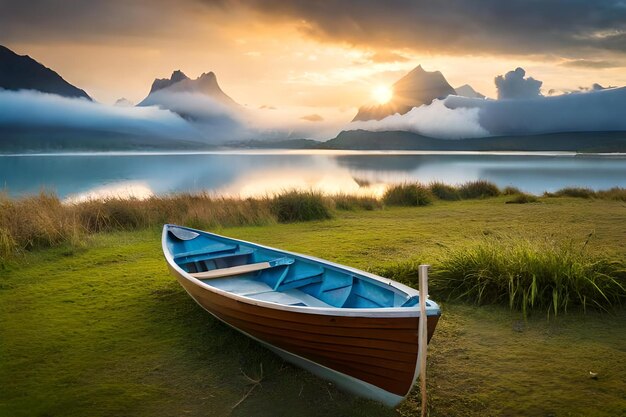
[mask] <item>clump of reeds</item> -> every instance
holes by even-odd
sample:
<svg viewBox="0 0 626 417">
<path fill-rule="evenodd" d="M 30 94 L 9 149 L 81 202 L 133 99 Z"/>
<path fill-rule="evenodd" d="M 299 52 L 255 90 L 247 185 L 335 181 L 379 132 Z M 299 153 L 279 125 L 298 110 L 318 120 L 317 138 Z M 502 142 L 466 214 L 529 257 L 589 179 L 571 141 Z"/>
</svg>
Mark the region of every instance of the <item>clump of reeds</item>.
<svg viewBox="0 0 626 417">
<path fill-rule="evenodd" d="M 380 201 L 374 197 L 370 196 L 358 196 L 346 194 L 338 194 L 331 197 L 335 205 L 335 208 L 339 210 L 352 211 L 360 209 L 369 211 L 381 208 L 382 205 Z"/>
<path fill-rule="evenodd" d="M 280 222 L 303 221 L 332 218 L 333 208 L 344 210 L 373 210 L 381 207 L 382 203 L 375 198 L 343 195 L 328 197 L 313 191 L 287 191 L 273 197 L 253 198 L 249 199 L 217 197 L 204 193 L 194 194 L 186 193 L 164 196 L 154 196 L 147 199 L 132 199 L 111 198 L 70 203 L 63 203 L 54 194 L 46 192 L 13 200 L 5 194 L 0 194 L 0 257 L 6 257 L 18 250 L 29 250 L 35 248 L 52 246 L 63 243 L 77 243 L 87 234 L 120 230 L 135 230 L 170 223 L 181 224 L 198 228 L 209 228 L 219 226 L 259 225 Z"/>
<path fill-rule="evenodd" d="M 449 250 L 433 272 L 433 290 L 451 297 L 473 301 L 477 304 L 506 303 L 512 308 L 526 312 L 532 310 L 546 310 L 555 314 L 573 307 L 579 306 L 583 308 L 592 307 L 603 310 L 622 304 L 626 299 L 626 264 L 622 261 L 612 261 L 605 257 L 589 254 L 586 250 L 571 243 L 564 244 L 548 241 L 536 242 L 520 239 L 497 239 L 493 238 L 479 242 L 468 248 Z"/>
<path fill-rule="evenodd" d="M 393 206 L 425 206 L 433 203 L 433 195 L 429 189 L 421 184 L 417 183 L 403 183 L 398 185 L 390 186 L 383 195 L 383 201 L 386 205 Z"/>
<path fill-rule="evenodd" d="M 0 260 L 4 258 L 8 258 L 13 254 L 17 247 L 16 243 L 8 230 L 4 228 L 0 228 Z"/>
<path fill-rule="evenodd" d="M 543 194 L 550 197 L 570 197 L 590 199 L 596 197 L 596 192 L 591 189 L 587 188 L 579 187 L 566 187 L 552 193 L 547 192 Z"/>
<path fill-rule="evenodd" d="M 504 203 L 509 204 L 520 204 L 533 203 L 538 202 L 538 198 L 536 196 L 529 194 L 521 192 L 520 192 L 514 196 L 511 200 L 508 200 Z"/>
<path fill-rule="evenodd" d="M 158 202 L 160 206 L 169 207 L 167 220 L 160 217 L 158 212 L 154 214 L 152 224 L 172 223 L 183 224 L 193 224 L 199 228 L 206 227 L 225 226 L 258 225 L 276 223 L 276 217 L 272 214 L 268 198 L 254 199 L 245 199 L 216 197 L 205 194 L 184 194 L 161 198 Z M 179 206 L 186 207 L 182 211 L 175 209 Z"/>
<path fill-rule="evenodd" d="M 459 188 L 459 193 L 463 199 L 473 199 L 491 197 L 495 197 L 500 195 L 500 191 L 498 187 L 494 184 L 490 182 L 483 180 L 477 180 L 464 183 Z"/>
<path fill-rule="evenodd" d="M 568 197 L 590 199 L 596 198 L 599 199 L 607 200 L 626 201 L 626 188 L 616 187 L 606 190 L 595 191 L 589 188 L 577 187 L 566 187 L 554 192 L 545 192 L 543 196 L 550 197 Z"/>
<path fill-rule="evenodd" d="M 601 190 L 596 192 L 596 197 L 602 199 L 614 200 L 621 201 L 626 201 L 626 188 L 614 187 L 608 190 Z"/>
<path fill-rule="evenodd" d="M 550 314 L 558 314 L 572 308 L 593 308 L 605 311 L 626 302 L 626 263 L 622 261 L 613 261 L 605 257 L 591 254 L 579 245 L 546 241 L 537 242 L 520 239 L 507 239 L 488 238 L 467 247 L 448 250 L 433 265 L 430 275 L 430 289 L 434 296 L 465 300 L 479 305 L 488 304 L 508 304 L 511 309 L 520 310 L 525 314 L 533 310 L 546 311 Z M 419 262 L 415 260 L 388 265 L 373 272 L 414 286 L 417 282 Z"/>
<path fill-rule="evenodd" d="M 63 242 L 75 240 L 81 231 L 77 224 L 76 218 L 72 210 L 68 210 L 54 194 L 43 192 L 37 195 L 14 200 L 9 198 L 5 195 L 0 195 L 0 227 L 2 231 L 5 248 L 11 246 L 17 247 L 17 249 L 29 249 L 44 246 L 52 246 Z"/>
<path fill-rule="evenodd" d="M 460 200 L 461 196 L 457 187 L 445 184 L 441 182 L 434 182 L 429 185 L 430 192 L 436 197 L 441 200 L 449 201 L 453 201 Z"/>
<path fill-rule="evenodd" d="M 332 201 L 325 197 L 321 193 L 313 191 L 299 191 L 293 190 L 277 195 L 270 200 L 270 205 L 271 211 L 276 217 L 279 222 L 288 222 L 318 220 L 328 219 L 332 217 L 331 205 Z"/>
<path fill-rule="evenodd" d="M 519 188 L 511 186 L 506 186 L 502 191 L 502 195 L 509 196 L 507 195 L 512 195 L 523 194 L 523 193 Z"/>
</svg>

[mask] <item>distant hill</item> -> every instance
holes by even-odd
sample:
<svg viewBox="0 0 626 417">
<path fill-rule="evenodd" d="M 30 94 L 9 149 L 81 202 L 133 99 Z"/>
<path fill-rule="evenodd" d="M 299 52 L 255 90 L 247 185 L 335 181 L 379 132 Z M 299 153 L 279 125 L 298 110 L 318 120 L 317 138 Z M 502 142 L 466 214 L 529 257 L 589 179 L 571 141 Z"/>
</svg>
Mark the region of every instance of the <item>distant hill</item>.
<svg viewBox="0 0 626 417">
<path fill-rule="evenodd" d="M 393 92 L 393 97 L 388 103 L 379 105 L 366 105 L 359 108 L 358 112 L 352 121 L 379 120 L 396 113 L 405 114 L 413 108 L 418 107 L 424 104 L 429 104 L 435 99 L 442 99 L 450 95 L 454 95 L 455 92 L 440 71 L 429 72 L 418 66 L 395 83 L 392 88 Z"/>
<path fill-rule="evenodd" d="M 319 148 L 332 149 L 363 150 L 428 150 L 457 151 L 563 151 L 586 152 L 626 152 L 626 132 L 587 132 L 557 133 L 523 136 L 506 136 L 453 140 L 431 138 L 413 132 L 399 131 L 374 132 L 361 130 L 343 131 L 335 138 L 321 144 Z"/>
<path fill-rule="evenodd" d="M 117 99 L 114 105 L 120 107 L 133 107 L 134 105 L 134 103 L 124 97 Z"/>
<path fill-rule="evenodd" d="M 486 98 L 486 96 L 478 92 L 472 88 L 469 84 L 466 84 L 456 88 L 455 87 L 456 95 L 464 97 L 473 98 L 478 98 L 482 99 Z"/>
<path fill-rule="evenodd" d="M 59 74 L 43 65 L 26 55 L 22 56 L 15 53 L 4 46 L 0 45 L 0 88 L 8 90 L 36 90 L 41 92 L 55 94 L 66 97 L 74 97 L 92 100 L 90 96 L 83 90 L 76 87 L 64 80 Z"/>
<path fill-rule="evenodd" d="M 93 152 L 144 150 L 196 150 L 211 149 L 212 147 L 202 142 L 187 140 L 162 138 L 155 135 L 100 131 L 95 129 L 67 128 L 56 126 L 0 126 L 0 153 L 60 152 L 77 151 L 95 151 Z"/>
<path fill-rule="evenodd" d="M 225 146 L 234 148 L 251 149 L 318 149 L 324 146 L 324 142 L 320 142 L 312 139 L 285 139 L 283 140 L 270 141 L 260 140 L 254 140 L 226 143 Z"/>
</svg>

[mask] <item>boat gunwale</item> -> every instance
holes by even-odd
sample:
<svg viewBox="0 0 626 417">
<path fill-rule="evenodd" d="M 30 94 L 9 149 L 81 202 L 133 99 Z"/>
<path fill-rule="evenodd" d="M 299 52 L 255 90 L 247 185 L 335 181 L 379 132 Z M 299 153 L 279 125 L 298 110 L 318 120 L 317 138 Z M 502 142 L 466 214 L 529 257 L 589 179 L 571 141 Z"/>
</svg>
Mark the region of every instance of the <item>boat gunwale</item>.
<svg viewBox="0 0 626 417">
<path fill-rule="evenodd" d="M 385 278 L 354 268 L 311 256 L 275 248 L 199 230 L 171 224 L 165 224 L 162 233 L 162 249 L 169 267 L 174 269 L 179 275 L 199 287 L 225 297 L 254 306 L 303 314 L 311 314 L 353 317 L 376 318 L 409 317 L 420 317 L 419 305 L 408 307 L 345 308 L 337 307 L 295 306 L 254 299 L 250 297 L 233 293 L 207 284 L 184 271 L 174 260 L 173 255 L 167 246 L 167 234 L 170 227 L 180 228 L 202 234 L 210 235 L 229 240 L 240 242 L 254 247 L 283 253 L 292 256 L 323 264 L 342 271 L 347 271 L 378 282 L 391 287 L 406 294 L 410 297 L 419 296 L 419 291 L 393 280 Z M 431 300 L 427 300 L 431 305 L 427 307 L 427 316 L 441 316 L 441 311 L 437 303 Z"/>
</svg>

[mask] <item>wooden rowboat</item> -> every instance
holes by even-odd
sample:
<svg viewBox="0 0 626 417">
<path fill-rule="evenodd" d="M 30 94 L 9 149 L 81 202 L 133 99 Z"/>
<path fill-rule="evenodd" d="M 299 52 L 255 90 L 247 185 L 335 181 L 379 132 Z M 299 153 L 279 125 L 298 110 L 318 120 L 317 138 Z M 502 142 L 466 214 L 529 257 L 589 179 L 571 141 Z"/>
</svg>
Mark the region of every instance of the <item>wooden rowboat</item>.
<svg viewBox="0 0 626 417">
<path fill-rule="evenodd" d="M 220 320 L 261 343 L 285 359 L 358 395 L 378 400 L 390 406 L 397 405 L 409 392 L 419 373 L 418 348 L 419 292 L 402 284 L 362 271 L 316 258 L 174 225 L 164 225 L 162 239 L 163 251 L 170 271 L 189 294 L 199 305 Z M 428 341 L 432 336 L 441 313 L 438 305 L 428 299 L 426 307 Z"/>
</svg>

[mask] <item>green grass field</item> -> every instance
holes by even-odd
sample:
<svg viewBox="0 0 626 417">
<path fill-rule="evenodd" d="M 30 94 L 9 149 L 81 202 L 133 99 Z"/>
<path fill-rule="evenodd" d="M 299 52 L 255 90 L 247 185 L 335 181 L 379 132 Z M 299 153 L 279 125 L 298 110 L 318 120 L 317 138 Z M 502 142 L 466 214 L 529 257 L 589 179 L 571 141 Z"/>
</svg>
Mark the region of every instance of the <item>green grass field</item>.
<svg viewBox="0 0 626 417">
<path fill-rule="evenodd" d="M 86 243 L 28 252 L 0 267 L 0 416 L 401 416 L 419 415 L 419 391 L 415 390 L 396 411 L 340 392 L 333 386 L 281 361 L 256 343 L 226 327 L 196 305 L 168 274 L 160 249 L 160 229 L 133 231 L 89 236 Z M 613 416 L 626 415 L 626 310 L 622 307 L 607 313 L 574 310 L 549 319 L 543 311 L 524 316 L 501 305 L 475 306 L 469 303 L 442 300 L 443 317 L 430 345 L 428 376 L 430 416 L 550 415 L 557 416 Z M 383 270 L 401 261 L 413 260 L 434 265 L 451 249 L 461 249 L 497 235 L 515 239 L 567 241 L 582 246 L 591 234 L 586 250 L 621 260 L 626 259 L 626 203 L 619 201 L 566 198 L 541 198 L 539 204 L 505 204 L 506 196 L 482 200 L 448 202 L 439 201 L 424 207 L 339 212 L 331 220 L 215 229 L 218 233 L 309 254 L 368 270 Z M 247 377 L 262 380 L 254 386 Z M 590 378 L 590 371 L 598 374 L 597 379 Z M 232 409 L 248 393 L 244 401 Z"/>
</svg>

